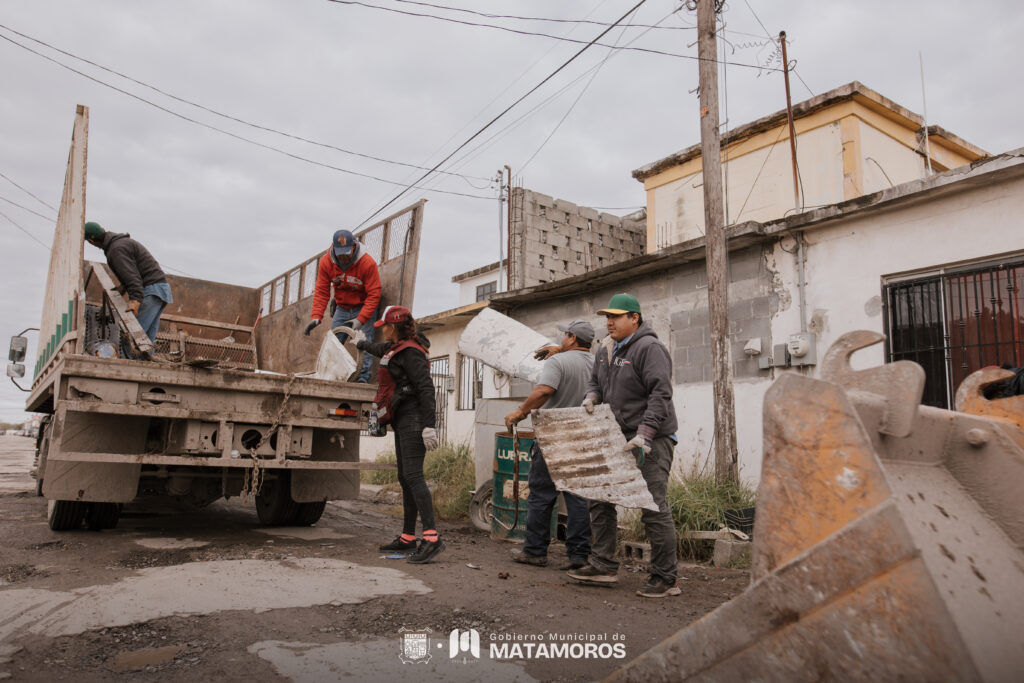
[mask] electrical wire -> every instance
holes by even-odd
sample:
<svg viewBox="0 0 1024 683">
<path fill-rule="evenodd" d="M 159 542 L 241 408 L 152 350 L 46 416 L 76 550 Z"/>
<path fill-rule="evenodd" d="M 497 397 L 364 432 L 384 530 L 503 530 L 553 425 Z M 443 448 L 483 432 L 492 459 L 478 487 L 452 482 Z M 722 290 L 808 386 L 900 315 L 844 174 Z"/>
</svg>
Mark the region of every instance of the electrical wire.
<svg viewBox="0 0 1024 683">
<path fill-rule="evenodd" d="M 13 225 L 32 239 L 41 245 L 49 251 L 52 251 L 51 247 L 42 241 L 29 231 L 15 221 L 4 212 L 0 211 L 0 215 L 9 221 Z"/>
<path fill-rule="evenodd" d="M 2 172 L 0 172 L 0 176 L 16 187 L 24 192 L 48 208 L 54 211 L 58 211 L 57 208 L 49 204 L 25 188 L 18 184 Z"/>
<path fill-rule="evenodd" d="M 580 20 L 522 16 L 493 14 L 467 9 L 410 0 L 393 0 L 400 3 L 423 6 L 439 9 L 466 13 L 493 19 L 508 19 L 532 21 L 542 21 L 556 23 L 587 24 L 601 26 L 608 26 L 608 23 L 584 19 Z M 638 24 L 618 24 L 622 28 L 658 28 L 672 30 L 695 30 L 697 27 L 673 27 Z M 673 11 L 678 12 L 681 7 Z"/>
<path fill-rule="evenodd" d="M 463 142 L 443 159 L 436 164 L 432 170 L 427 172 L 383 205 L 373 211 L 357 225 L 357 228 L 362 226 L 401 197 L 410 189 L 424 180 L 439 167 L 450 159 L 521 102 L 553 78 L 611 30 L 614 24 L 604 30 L 588 44 L 581 48 L 573 55 L 538 83 L 508 106 Z M 637 4 L 620 17 L 615 23 L 621 22 L 646 2 L 648 0 L 640 0 Z"/>
<path fill-rule="evenodd" d="M 35 215 L 49 221 L 55 220 L 55 218 L 51 216 L 47 216 L 22 205 L 7 198 L 0 195 L 0 200 L 1 200 Z"/>
<path fill-rule="evenodd" d="M 751 14 L 764 31 L 766 36 L 774 43 L 776 39 L 768 30 L 757 14 L 753 9 L 748 0 L 744 0 L 744 2 Z M 815 95 L 814 91 L 810 89 L 810 88 L 798 73 L 793 69 L 792 71 L 808 91 L 812 97 Z"/>
<path fill-rule="evenodd" d="M 780 126 L 780 131 L 776 139 L 769 149 L 756 175 L 736 217 L 737 222 L 742 215 L 742 214 L 771 154 L 775 147 L 781 139 L 783 133 L 787 131 L 787 126 Z"/>
<path fill-rule="evenodd" d="M 259 130 L 268 132 L 316 146 L 379 162 L 422 170 L 427 170 L 422 166 L 388 159 L 350 150 L 251 122 L 238 117 L 220 112 L 206 106 L 178 96 L 145 82 L 85 58 L 79 56 L 2 24 L 0 27 L 19 36 L 69 57 L 125 79 L 174 100 L 202 110 L 222 118 Z M 459 176 L 466 180 L 470 178 L 487 181 L 491 179 L 478 176 L 470 176 L 459 174 L 449 174 Z"/>
<path fill-rule="evenodd" d="M 520 173 L 524 172 L 531 162 L 540 152 L 552 138 L 575 108 L 594 81 L 603 67 L 614 53 L 612 50 L 606 53 L 601 61 L 593 71 L 593 73 L 576 98 L 550 132 L 528 159 L 519 168 Z M 623 27 L 615 41 L 616 47 L 622 38 L 626 30 Z M 649 31 L 653 27 L 646 29 Z"/>
<path fill-rule="evenodd" d="M 0 33 L 0 38 L 87 79 L 146 104 L 180 119 L 264 149 L 310 164 L 347 174 L 397 186 L 405 186 L 403 183 L 313 160 L 277 147 L 256 141 L 184 115 L 73 68 L 14 40 Z M 492 197 L 454 191 L 417 187 L 416 189 L 444 194 L 487 200 L 491 201 Z"/>
<path fill-rule="evenodd" d="M 491 24 L 472 22 L 429 14 L 413 12 L 374 5 L 358 0 L 326 0 L 332 3 L 344 5 L 357 6 L 416 17 L 433 19 L 445 22 L 453 23 L 476 27 L 491 28 L 521 35 L 544 37 L 561 41 L 579 44 L 585 44 L 588 48 L 592 45 L 617 50 L 626 50 L 672 57 L 696 61 L 701 61 L 701 57 L 679 53 L 640 47 L 623 47 L 619 48 L 603 43 L 588 43 L 584 41 L 543 33 L 517 29 Z M 760 70 L 781 70 L 773 67 L 732 62 L 731 65 Z M 613 23 L 609 28 L 615 27 Z"/>
</svg>

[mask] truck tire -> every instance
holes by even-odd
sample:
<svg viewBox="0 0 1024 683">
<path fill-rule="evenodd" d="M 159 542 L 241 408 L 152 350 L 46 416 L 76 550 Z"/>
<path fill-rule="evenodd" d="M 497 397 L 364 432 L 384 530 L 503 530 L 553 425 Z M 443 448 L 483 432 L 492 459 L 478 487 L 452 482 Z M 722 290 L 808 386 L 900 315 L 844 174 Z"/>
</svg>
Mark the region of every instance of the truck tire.
<svg viewBox="0 0 1024 683">
<path fill-rule="evenodd" d="M 276 526 L 290 524 L 297 513 L 298 504 L 292 500 L 290 493 L 290 472 L 283 470 L 277 478 L 265 482 L 255 500 L 258 518 L 262 524 Z"/>
<path fill-rule="evenodd" d="M 121 507 L 119 503 L 101 503 L 95 502 L 89 504 L 85 516 L 86 527 L 91 530 L 99 530 L 115 528 L 118 524 Z"/>
<path fill-rule="evenodd" d="M 321 517 L 325 509 L 326 501 L 296 503 L 296 511 L 291 523 L 296 526 L 310 526 L 316 523 Z"/>
<path fill-rule="evenodd" d="M 87 511 L 88 504 L 82 501 L 48 500 L 47 519 L 50 530 L 57 531 L 75 530 L 81 527 Z"/>
<path fill-rule="evenodd" d="M 469 516 L 472 523 L 479 530 L 491 532 L 491 522 L 493 491 L 493 480 L 489 480 L 476 490 L 470 503 L 469 510 Z"/>
</svg>

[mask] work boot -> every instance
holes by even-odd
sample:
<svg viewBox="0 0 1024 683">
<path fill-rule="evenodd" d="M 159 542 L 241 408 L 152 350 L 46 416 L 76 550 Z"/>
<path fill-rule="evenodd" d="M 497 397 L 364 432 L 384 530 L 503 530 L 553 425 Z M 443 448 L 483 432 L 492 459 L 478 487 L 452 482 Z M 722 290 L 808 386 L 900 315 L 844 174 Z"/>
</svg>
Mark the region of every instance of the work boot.
<svg viewBox="0 0 1024 683">
<path fill-rule="evenodd" d="M 447 547 L 438 537 L 438 540 L 431 542 L 422 539 L 417 550 L 406 559 L 408 563 L 420 564 L 429 562 Z"/>
<path fill-rule="evenodd" d="M 609 585 L 617 583 L 618 579 L 615 572 L 607 572 L 599 569 L 589 564 L 577 570 L 568 571 L 567 576 L 583 583 L 598 585 Z"/>
<path fill-rule="evenodd" d="M 416 541 L 414 537 L 412 540 L 404 540 L 401 535 L 396 537 L 393 541 L 388 544 L 379 546 L 379 551 L 402 551 L 400 552 L 410 551 L 416 549 Z"/>
<path fill-rule="evenodd" d="M 568 558 L 566 562 L 559 566 L 559 569 L 564 571 L 577 570 L 586 566 L 588 562 L 584 559 L 572 558 Z"/>
<path fill-rule="evenodd" d="M 540 567 L 545 567 L 548 563 L 548 559 L 546 556 L 536 555 L 531 555 L 526 553 L 520 549 L 511 551 L 512 558 L 514 562 Z"/>
<path fill-rule="evenodd" d="M 637 595 L 648 598 L 663 598 L 663 597 L 680 595 L 681 591 L 676 580 L 671 581 L 662 577 L 652 575 L 647 582 L 641 589 L 637 591 Z"/>
</svg>

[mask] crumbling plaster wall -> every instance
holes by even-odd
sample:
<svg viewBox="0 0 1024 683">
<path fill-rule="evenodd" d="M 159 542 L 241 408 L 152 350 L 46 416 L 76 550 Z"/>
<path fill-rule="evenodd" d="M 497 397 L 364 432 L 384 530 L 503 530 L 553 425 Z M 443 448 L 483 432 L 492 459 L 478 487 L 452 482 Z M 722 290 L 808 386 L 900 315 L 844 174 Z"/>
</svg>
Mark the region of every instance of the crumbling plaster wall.
<svg viewBox="0 0 1024 683">
<path fill-rule="evenodd" d="M 646 250 L 646 217 L 620 217 L 521 188 L 514 188 L 511 233 L 511 257 L 512 289 L 533 286 L 581 274 L 644 254 Z"/>
<path fill-rule="evenodd" d="M 714 420 L 711 378 L 710 330 L 707 303 L 707 283 L 704 262 L 680 265 L 653 275 L 625 277 L 617 286 L 600 288 L 575 297 L 548 299 L 538 296 L 538 302 L 516 308 L 509 315 L 541 333 L 556 339 L 560 337 L 556 326 L 578 318 L 592 322 L 600 338 L 606 335 L 605 319 L 595 314 L 617 292 L 625 291 L 637 296 L 645 317 L 670 352 L 673 361 L 674 403 L 679 423 L 679 443 L 675 451 L 675 468 L 679 471 L 711 467 Z M 744 354 L 743 348 L 751 338 L 762 338 L 763 349 L 771 348 L 771 318 L 779 312 L 780 302 L 788 299 L 778 294 L 779 281 L 771 267 L 771 248 L 756 246 L 729 254 L 730 350 L 733 371 L 740 473 L 744 480 L 755 486 L 760 477 L 762 433 L 761 416 L 763 396 L 772 378 L 772 371 L 758 369 L 757 357 Z"/>
</svg>

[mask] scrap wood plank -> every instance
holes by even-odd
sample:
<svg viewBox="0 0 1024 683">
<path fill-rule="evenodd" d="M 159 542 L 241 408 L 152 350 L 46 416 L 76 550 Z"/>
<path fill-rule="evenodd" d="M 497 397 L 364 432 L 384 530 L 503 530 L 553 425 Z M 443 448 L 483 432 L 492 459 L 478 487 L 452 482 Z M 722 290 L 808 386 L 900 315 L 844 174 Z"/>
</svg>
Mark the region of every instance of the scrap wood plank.
<svg viewBox="0 0 1024 683">
<path fill-rule="evenodd" d="M 607 502 L 629 508 L 642 508 L 654 511 L 658 510 L 632 454 L 625 450 L 626 441 L 609 407 L 605 404 L 599 404 L 590 415 L 581 407 L 538 410 L 533 412 L 533 422 L 536 440 L 555 486 L 586 499 Z"/>
<path fill-rule="evenodd" d="M 122 297 L 117 291 L 111 276 L 103 264 L 93 264 L 93 271 L 102 287 L 109 302 L 116 312 L 123 326 L 131 339 L 133 344 L 145 357 L 150 358 L 153 352 L 153 344 L 138 322 L 134 314 L 130 312 Z"/>
</svg>

